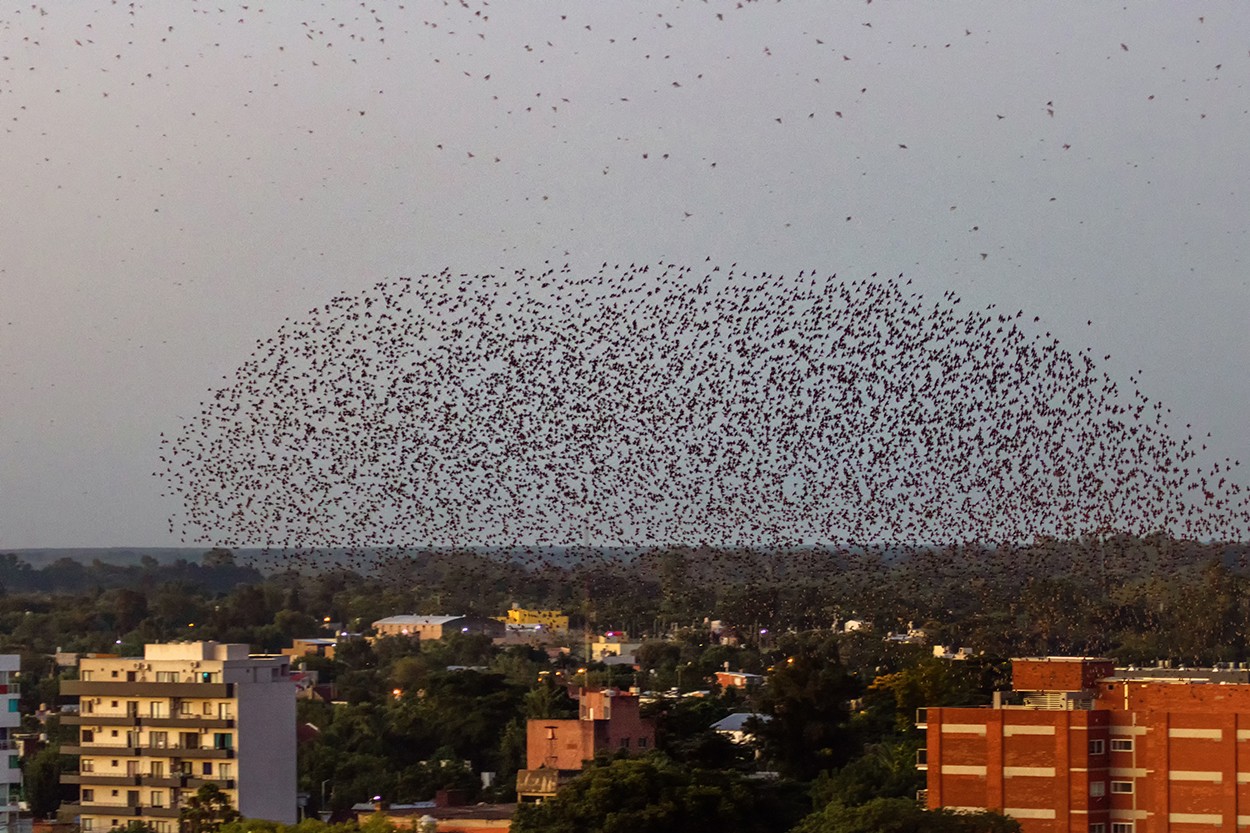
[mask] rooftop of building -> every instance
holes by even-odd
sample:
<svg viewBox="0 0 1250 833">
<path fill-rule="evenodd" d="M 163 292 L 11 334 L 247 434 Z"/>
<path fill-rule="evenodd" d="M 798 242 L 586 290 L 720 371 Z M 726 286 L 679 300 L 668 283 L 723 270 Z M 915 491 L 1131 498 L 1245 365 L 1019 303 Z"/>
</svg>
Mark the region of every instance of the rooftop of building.
<svg viewBox="0 0 1250 833">
<path fill-rule="evenodd" d="M 466 618 L 465 614 L 437 615 L 420 615 L 403 614 L 383 618 L 374 622 L 374 626 L 381 625 L 441 625 L 456 620 Z"/>
</svg>

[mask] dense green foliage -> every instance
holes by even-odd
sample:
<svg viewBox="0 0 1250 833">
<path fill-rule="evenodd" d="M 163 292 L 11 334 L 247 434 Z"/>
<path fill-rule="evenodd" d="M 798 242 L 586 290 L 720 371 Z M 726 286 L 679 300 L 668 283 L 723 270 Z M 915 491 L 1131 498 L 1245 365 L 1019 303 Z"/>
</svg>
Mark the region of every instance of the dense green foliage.
<svg viewBox="0 0 1250 833">
<path fill-rule="evenodd" d="M 733 772 L 687 768 L 658 755 L 643 758 L 620 759 L 588 769 L 563 788 L 555 799 L 519 808 L 512 829 L 516 833 L 668 833 L 675 830 L 685 833 L 764 833 L 789 828 L 806 806 L 782 786 L 761 781 L 750 781 Z"/>
<path fill-rule="evenodd" d="M 299 637 L 366 631 L 375 619 L 402 612 L 501 614 L 511 603 L 569 611 L 575 628 L 557 659 L 530 647 L 500 648 L 482 636 L 458 635 L 440 642 L 345 639 L 333 659 L 309 656 L 297 662 L 335 685 L 336 702 L 300 701 L 299 720 L 312 726 L 299 754 L 299 789 L 310 795 L 310 809 L 342 809 L 379 793 L 396 802 L 427 800 L 444 787 L 462 788 L 475 800 L 511 800 L 515 773 L 524 763 L 526 718 L 576 715 L 565 684 L 637 686 L 647 691 L 706 691 L 702 698 L 661 697 L 644 710 L 658 721 L 658 752 L 647 760 L 613 761 L 591 771 L 545 810 L 524 810 L 518 825 L 550 824 L 542 829 L 695 829 L 692 819 L 735 818 L 733 829 L 777 829 L 811 810 L 796 830 L 805 833 L 866 830 L 1003 831 L 1015 829 L 1001 819 L 922 812 L 912 798 L 924 782 L 914 767 L 916 708 L 987 703 L 992 690 L 1008 687 L 1006 658 L 1026 654 L 1103 654 L 1137 665 L 1164 658 L 1186 664 L 1250 660 L 1250 576 L 1243 566 L 1245 548 L 1170 539 L 1104 536 L 1068 542 L 1040 540 L 1031 545 L 766 557 L 757 553 L 678 548 L 643 554 L 628 562 L 591 561 L 537 569 L 476 553 L 419 554 L 374 576 L 343 569 L 263 574 L 217 549 L 197 563 L 145 561 L 130 568 L 59 560 L 37 570 L 11 554 L 0 557 L 0 652 L 21 653 L 23 712 L 56 704 L 59 681 L 75 672 L 52 662 L 53 651 L 139 653 L 144 642 L 195 639 L 243 642 L 272 653 Z M 44 725 L 52 748 L 24 761 L 27 796 L 37 814 L 49 813 L 63 797 L 55 776 L 75 764 L 56 749 L 77 736 L 53 717 Z M 623 629 L 644 640 L 637 667 L 601 665 L 579 658 L 587 633 Z M 926 630 L 930 642 L 971 647 L 973 658 L 956 663 L 933 658 L 929 647 L 886 641 L 884 636 L 911 623 Z M 722 716 L 745 711 L 765 714 L 753 746 L 736 746 L 708 728 Z M 766 675 L 766 685 L 753 691 L 717 690 L 710 675 L 725 667 Z M 620 776 L 649 797 L 647 804 L 605 782 Z M 872 622 L 875 629 L 844 633 L 835 626 L 851 617 Z M 734 639 L 714 639 L 710 621 L 719 619 Z M 768 783 L 752 777 L 758 770 L 777 771 L 782 780 Z M 478 773 L 496 772 L 496 787 L 483 789 Z"/>
</svg>

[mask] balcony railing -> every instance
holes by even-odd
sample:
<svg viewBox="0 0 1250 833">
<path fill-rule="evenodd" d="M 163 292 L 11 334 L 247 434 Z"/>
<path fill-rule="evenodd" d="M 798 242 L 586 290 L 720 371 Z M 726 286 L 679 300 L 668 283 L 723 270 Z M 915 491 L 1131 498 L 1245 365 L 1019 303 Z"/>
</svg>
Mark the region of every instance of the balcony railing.
<svg viewBox="0 0 1250 833">
<path fill-rule="evenodd" d="M 921 789 L 916 791 L 916 800 L 919 804 L 927 806 L 928 796 L 928 789 Z"/>
<path fill-rule="evenodd" d="M 234 728 L 235 722 L 233 718 L 191 715 L 160 716 L 140 715 L 101 714 L 90 712 L 81 712 L 76 715 L 66 715 L 61 718 L 62 725 L 95 726 L 124 726 L 138 728 L 148 727 L 161 728 Z"/>
</svg>

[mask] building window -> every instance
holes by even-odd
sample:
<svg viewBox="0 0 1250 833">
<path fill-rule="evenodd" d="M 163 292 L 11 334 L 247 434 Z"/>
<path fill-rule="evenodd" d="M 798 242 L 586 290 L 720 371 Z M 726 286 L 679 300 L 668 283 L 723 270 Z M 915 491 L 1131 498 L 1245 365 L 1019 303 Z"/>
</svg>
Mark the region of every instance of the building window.
<svg viewBox="0 0 1250 833">
<path fill-rule="evenodd" d="M 1089 793 L 1091 797 L 1101 797 L 1105 795 L 1106 783 L 1101 781 L 1094 781 L 1090 783 L 1090 789 Z"/>
<path fill-rule="evenodd" d="M 222 763 L 218 765 L 218 779 L 227 779 L 231 778 L 231 768 L 230 764 Z"/>
<path fill-rule="evenodd" d="M 94 742 L 94 730 L 89 730 L 85 729 L 80 731 L 80 739 L 82 743 L 87 744 Z"/>
<path fill-rule="evenodd" d="M 1105 753 L 1105 744 L 1104 740 L 1098 739 L 1089 741 L 1089 754 L 1094 755 L 1100 755 Z"/>
<path fill-rule="evenodd" d="M 195 705 L 191 702 L 183 700 L 179 704 L 179 714 L 186 716 L 194 715 L 193 709 Z"/>
<path fill-rule="evenodd" d="M 638 748 L 647 748 L 648 744 L 648 739 L 645 737 L 640 737 L 637 744 Z"/>
<path fill-rule="evenodd" d="M 150 794 L 150 807 L 164 807 L 164 795 L 162 791 L 153 790 Z"/>
<path fill-rule="evenodd" d="M 1113 822 L 1111 825 L 1111 833 L 1133 833 L 1134 827 L 1134 822 Z"/>
<path fill-rule="evenodd" d="M 94 771 L 94 760 L 90 758 L 81 758 L 79 768 L 81 773 L 88 773 Z"/>
<path fill-rule="evenodd" d="M 94 801 L 94 790 L 89 788 L 83 788 L 81 791 L 81 798 L 84 803 L 89 803 Z"/>
<path fill-rule="evenodd" d="M 1089 827 L 1089 833 L 1105 833 L 1105 823 L 1091 823 Z"/>
<path fill-rule="evenodd" d="M 168 748 L 168 733 L 164 731 L 153 731 L 149 733 L 149 742 L 148 746 L 151 748 Z"/>
<path fill-rule="evenodd" d="M 174 683 L 178 682 L 178 676 L 176 671 L 156 671 L 156 681 L 159 683 Z"/>
<path fill-rule="evenodd" d="M 1134 783 L 1130 781 L 1111 781 L 1111 792 L 1114 794 L 1130 794 L 1134 792 Z"/>
<path fill-rule="evenodd" d="M 91 681 L 93 678 L 93 672 L 89 670 L 82 670 L 79 676 L 81 681 Z M 87 829 L 84 825 L 83 829 Z"/>
<path fill-rule="evenodd" d="M 86 833 L 94 830 L 94 819 L 87 817 L 89 818 L 82 818 L 80 822 L 80 829 Z"/>
<path fill-rule="evenodd" d="M 628 749 L 630 744 L 630 740 L 627 736 L 619 739 L 619 746 L 624 749 Z"/>
<path fill-rule="evenodd" d="M 212 772 L 212 762 L 202 762 L 202 774 L 206 776 L 211 776 Z"/>
<path fill-rule="evenodd" d="M 1112 739 L 1110 743 L 1111 751 L 1116 751 L 1129 752 L 1133 751 L 1133 739 Z"/>
<path fill-rule="evenodd" d="M 15 713 L 19 711 L 19 699 L 10 699 L 8 703 L 8 711 L 11 713 Z"/>
</svg>

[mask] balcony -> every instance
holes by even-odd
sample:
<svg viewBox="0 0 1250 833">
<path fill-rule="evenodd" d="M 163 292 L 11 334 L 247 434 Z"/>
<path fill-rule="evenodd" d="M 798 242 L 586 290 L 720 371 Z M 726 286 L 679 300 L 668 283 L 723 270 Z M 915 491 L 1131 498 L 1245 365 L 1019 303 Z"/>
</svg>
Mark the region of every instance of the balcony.
<svg viewBox="0 0 1250 833">
<path fill-rule="evenodd" d="M 72 815 L 86 814 L 97 815 L 110 815 L 116 817 L 128 817 L 138 816 L 143 808 L 136 804 L 110 804 L 95 802 L 83 802 L 81 803 L 63 803 L 61 807 L 68 810 Z"/>
<path fill-rule="evenodd" d="M 927 754 L 927 748 L 921 748 L 917 750 L 916 757 L 916 769 L 922 771 L 927 771 L 928 767 Z"/>
<path fill-rule="evenodd" d="M 203 778 L 189 777 L 186 782 L 185 786 L 190 789 L 197 789 L 202 786 L 209 785 L 215 785 L 224 790 L 236 789 L 234 779 L 208 778 Z"/>
<path fill-rule="evenodd" d="M 916 791 L 916 801 L 923 806 L 927 806 L 928 796 L 928 789 L 921 789 Z"/>
<path fill-rule="evenodd" d="M 122 680 L 112 680 L 102 681 L 66 680 L 61 683 L 61 694 L 73 696 L 152 697 L 232 698 L 234 685 L 229 683 L 169 682 L 134 682 Z"/>
<path fill-rule="evenodd" d="M 169 758 L 228 759 L 235 757 L 234 748 L 187 747 L 175 745 L 157 746 L 137 746 L 125 744 L 114 745 L 93 743 L 86 745 L 66 745 L 61 747 L 62 754 L 98 757 L 113 755 L 118 757 L 139 756 Z"/>
<path fill-rule="evenodd" d="M 62 724 L 84 726 L 124 726 L 134 728 L 228 729 L 235 727 L 235 720 L 231 718 L 218 718 L 191 715 L 158 717 L 135 715 L 100 715 L 89 713 L 80 713 L 76 715 L 66 715 L 61 718 Z"/>
<path fill-rule="evenodd" d="M 85 745 L 63 745 L 60 752 L 65 755 L 76 755 L 99 756 L 111 755 L 118 756 L 130 756 L 138 754 L 137 747 L 126 744 L 117 744 L 113 745 L 98 743 L 93 743 Z"/>
<path fill-rule="evenodd" d="M 140 775 L 100 775 L 90 772 L 64 772 L 60 777 L 60 783 L 72 785 L 74 784 L 92 786 L 139 786 Z"/>
<path fill-rule="evenodd" d="M 927 730 L 927 708 L 917 708 L 915 715 L 915 728 L 918 730 Z"/>
</svg>

